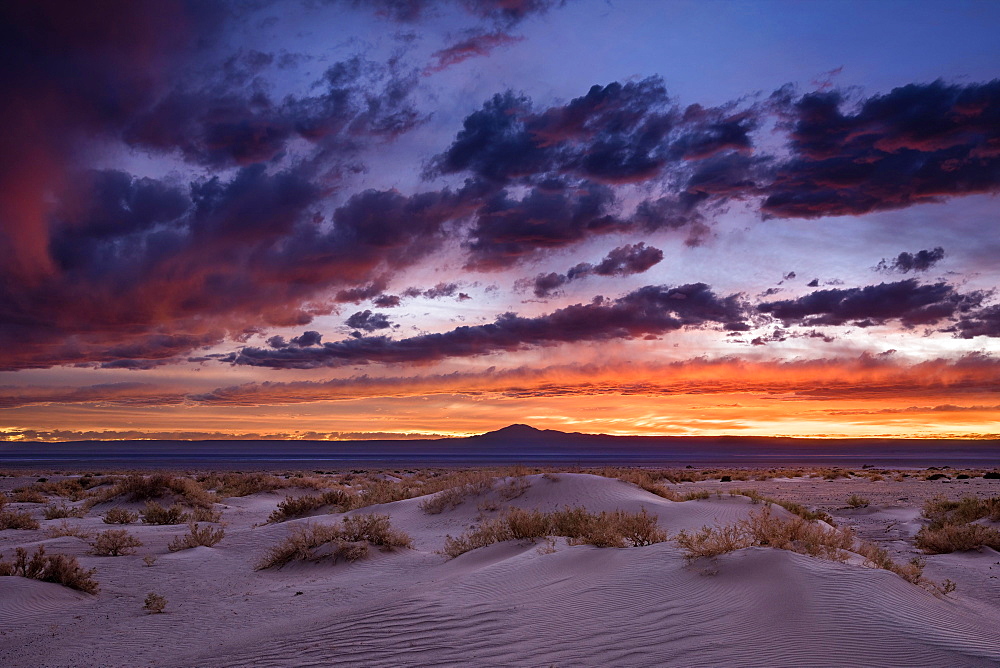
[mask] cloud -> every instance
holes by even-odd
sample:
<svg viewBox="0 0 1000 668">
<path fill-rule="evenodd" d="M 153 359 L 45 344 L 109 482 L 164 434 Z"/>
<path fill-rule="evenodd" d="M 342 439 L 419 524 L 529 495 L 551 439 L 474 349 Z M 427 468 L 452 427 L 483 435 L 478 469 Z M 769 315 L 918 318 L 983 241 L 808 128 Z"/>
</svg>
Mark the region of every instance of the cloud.
<svg viewBox="0 0 1000 668">
<path fill-rule="evenodd" d="M 135 178 L 119 172 L 96 172 L 81 180 L 67 196 L 49 227 L 52 273 L 44 280 L 26 281 L 1 267 L 0 309 L 10 323 L 0 330 L 0 341 L 5 347 L 4 370 L 76 363 L 131 364 L 123 360 L 162 360 L 220 342 L 227 336 L 271 326 L 305 326 L 317 315 L 332 312 L 334 302 L 367 299 L 381 293 L 387 275 L 414 264 L 439 247 L 445 223 L 468 214 L 475 202 L 468 192 L 447 190 L 405 196 L 393 191 L 366 191 L 353 195 L 326 220 L 319 216 L 318 203 L 327 195 L 306 170 L 288 170 L 271 173 L 261 164 L 240 169 L 228 180 L 217 177 L 195 182 L 186 189 L 171 182 Z M 335 297 L 323 299 L 324 292 L 343 285 Z"/>
<path fill-rule="evenodd" d="M 646 246 L 644 242 L 614 248 L 599 264 L 581 263 L 569 269 L 566 274 L 558 274 L 554 272 L 538 274 L 532 282 L 533 291 L 536 297 L 543 298 L 548 296 L 568 282 L 592 275 L 609 276 L 623 276 L 642 273 L 663 260 L 663 251 L 654 247 Z"/>
<path fill-rule="evenodd" d="M 993 305 L 988 307 L 972 311 L 962 316 L 953 328 L 944 331 L 954 331 L 958 337 L 968 339 L 974 338 L 978 336 L 1000 337 L 1000 305 Z"/>
<path fill-rule="evenodd" d="M 807 326 L 851 324 L 864 327 L 884 324 L 889 321 L 897 321 L 905 327 L 934 324 L 968 313 L 980 305 L 988 294 L 978 291 L 965 294 L 960 293 L 944 282 L 922 285 L 915 278 L 902 281 L 855 288 L 819 290 L 796 299 L 762 303 L 758 307 L 759 311 L 772 315 L 787 325 L 794 324 Z"/>
<path fill-rule="evenodd" d="M 669 98 L 661 78 L 651 77 L 640 81 L 593 86 L 587 94 L 561 106 L 535 111 L 529 98 L 508 91 L 494 96 L 467 118 L 451 146 L 433 161 L 432 173 L 470 172 L 481 178 L 498 183 L 562 175 L 610 184 L 647 181 L 659 175 L 665 166 L 705 160 L 726 151 L 747 152 L 752 148 L 750 133 L 759 120 L 754 112 L 727 108 L 705 108 L 695 105 L 682 110 Z"/>
<path fill-rule="evenodd" d="M 542 346 L 589 341 L 601 341 L 655 336 L 682 329 L 717 325 L 731 331 L 746 331 L 745 306 L 738 295 L 719 297 L 705 284 L 698 283 L 678 287 L 646 286 L 613 301 L 598 297 L 588 304 L 572 305 L 542 316 L 525 318 L 512 313 L 503 314 L 490 324 L 459 327 L 449 331 L 396 340 L 385 337 L 365 337 L 325 343 L 321 347 L 270 349 L 246 347 L 226 358 L 235 364 L 279 368 L 313 368 L 375 363 L 425 363 L 448 358 L 476 356 Z"/>
<path fill-rule="evenodd" d="M 945 253 L 943 247 L 936 247 L 931 250 L 921 250 L 915 253 L 902 252 L 890 264 L 883 258 L 874 270 L 887 273 L 892 272 L 903 273 L 927 271 L 945 257 Z"/>
<path fill-rule="evenodd" d="M 493 33 L 474 34 L 459 42 L 432 54 L 436 61 L 425 69 L 424 74 L 435 73 L 461 63 L 471 58 L 488 56 L 491 52 L 497 48 L 514 44 L 525 39 L 520 37 L 515 37 L 503 32 L 491 32 Z"/>
<path fill-rule="evenodd" d="M 387 329 L 392 327 L 392 323 L 390 322 L 385 314 L 374 313 L 370 310 L 363 310 L 355 313 L 348 317 L 345 323 L 347 327 L 368 332 L 372 332 L 381 329 Z"/>
<path fill-rule="evenodd" d="M 929 84 L 912 84 L 862 100 L 854 113 L 843 111 L 847 101 L 843 93 L 836 91 L 810 93 L 795 101 L 790 108 L 792 159 L 779 167 L 761 209 L 767 216 L 806 218 L 862 214 L 937 201 L 954 196 L 1000 191 L 1000 80 L 978 84 L 948 84 L 940 80 Z"/>
</svg>

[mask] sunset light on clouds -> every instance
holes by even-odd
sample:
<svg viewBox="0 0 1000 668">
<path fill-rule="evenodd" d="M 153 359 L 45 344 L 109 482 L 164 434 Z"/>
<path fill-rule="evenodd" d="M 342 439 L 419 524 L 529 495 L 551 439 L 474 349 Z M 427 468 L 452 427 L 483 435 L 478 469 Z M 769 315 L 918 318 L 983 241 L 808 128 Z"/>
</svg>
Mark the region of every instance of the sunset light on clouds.
<svg viewBox="0 0 1000 668">
<path fill-rule="evenodd" d="M 517 422 L 558 430 L 627 435 L 994 437 L 1000 432 L 1000 241 L 997 230 L 1000 183 L 1000 5 L 988 2 L 645 2 L 572 0 L 332 1 L 260 3 L 181 2 L 11 3 L 0 9 L 4 92 L 0 161 L 0 438 L 11 440 L 271 438 L 414 438 L 481 433 Z"/>
</svg>

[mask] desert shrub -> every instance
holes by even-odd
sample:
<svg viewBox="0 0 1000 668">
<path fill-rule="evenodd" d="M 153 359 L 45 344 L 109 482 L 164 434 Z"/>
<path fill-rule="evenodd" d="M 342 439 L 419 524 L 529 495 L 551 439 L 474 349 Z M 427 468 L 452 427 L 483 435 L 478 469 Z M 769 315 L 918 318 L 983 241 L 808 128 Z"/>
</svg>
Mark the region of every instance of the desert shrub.
<svg viewBox="0 0 1000 668">
<path fill-rule="evenodd" d="M 821 520 L 830 524 L 834 524 L 833 518 L 827 513 L 823 511 L 811 510 L 797 503 L 768 497 L 753 489 L 735 490 L 729 492 L 730 496 L 742 495 L 750 498 L 753 504 L 765 503 L 777 505 L 794 514 L 808 521 Z"/>
<path fill-rule="evenodd" d="M 1000 551 L 1000 532 L 995 528 L 979 524 L 970 523 L 968 524 L 946 524 L 936 527 L 930 526 L 922 527 L 915 539 L 916 546 L 928 553 L 938 554 L 974 550 L 985 546 Z"/>
<path fill-rule="evenodd" d="M 217 523 L 221 521 L 222 511 L 213 509 L 198 507 L 200 508 L 194 508 L 191 513 L 191 520 L 198 522 L 202 522 Z"/>
<path fill-rule="evenodd" d="M 968 496 L 956 501 L 952 501 L 939 496 L 925 502 L 922 515 L 931 521 L 931 528 L 937 528 L 949 524 L 963 524 L 987 517 L 994 521 L 1000 521 L 1000 497 L 995 497 L 983 499 Z"/>
<path fill-rule="evenodd" d="M 175 504 L 167 508 L 156 502 L 148 501 L 141 512 L 142 520 L 145 524 L 160 525 L 173 525 L 180 524 L 188 520 L 188 515 L 180 504 Z"/>
<path fill-rule="evenodd" d="M 699 490 L 686 493 L 682 497 L 682 501 L 697 500 L 707 499 L 710 497 L 710 493 L 705 490 Z"/>
<path fill-rule="evenodd" d="M 201 481 L 207 488 L 214 489 L 220 497 L 241 497 L 263 492 L 268 492 L 289 487 L 293 484 L 276 476 L 264 473 L 224 473 L 202 477 Z"/>
<path fill-rule="evenodd" d="M 29 530 L 38 529 L 40 525 L 32 516 L 28 511 L 1 510 L 0 513 L 0 530 L 9 529 L 16 529 Z"/>
<path fill-rule="evenodd" d="M 1000 472 L 994 471 L 993 472 L 989 472 L 985 473 L 982 477 L 985 479 L 1000 479 Z"/>
<path fill-rule="evenodd" d="M 516 476 L 511 478 L 503 485 L 498 490 L 498 495 L 504 500 L 512 500 L 523 495 L 530 486 L 530 482 L 523 476 Z"/>
<path fill-rule="evenodd" d="M 139 518 L 138 513 L 119 507 L 108 510 L 102 518 L 104 523 L 109 524 L 130 524 L 136 522 Z"/>
<path fill-rule="evenodd" d="M 13 502 L 26 503 L 45 503 L 47 500 L 45 496 L 37 490 L 30 488 L 19 488 L 14 490 L 12 498 Z"/>
<path fill-rule="evenodd" d="M 674 539 L 678 546 L 685 551 L 685 556 L 689 561 L 702 557 L 713 557 L 748 547 L 752 545 L 749 535 L 741 524 L 718 527 L 704 527 L 696 533 L 680 532 Z"/>
<path fill-rule="evenodd" d="M 909 582 L 916 584 L 924 584 L 922 576 L 924 565 L 923 559 L 915 558 L 904 564 L 899 564 L 893 561 L 887 550 L 870 543 L 862 541 L 853 551 L 864 557 L 871 566 L 893 572 Z"/>
<path fill-rule="evenodd" d="M 84 476 L 80 478 L 67 478 L 56 481 L 50 481 L 42 479 L 37 483 L 30 487 L 42 494 L 58 496 L 73 501 L 78 501 L 87 497 L 89 488 L 100 483 L 100 479 L 96 479 L 90 476 Z"/>
<path fill-rule="evenodd" d="M 214 529 L 210 526 L 201 527 L 196 523 L 193 522 L 189 524 L 189 532 L 183 536 L 175 537 L 168 545 L 168 550 L 172 552 L 188 549 L 200 546 L 212 547 L 223 539 L 225 534 L 223 528 Z"/>
<path fill-rule="evenodd" d="M 729 475 L 724 475 L 720 477 L 720 482 L 731 482 L 733 478 Z"/>
<path fill-rule="evenodd" d="M 47 538 L 68 537 L 75 537 L 83 539 L 90 539 L 91 533 L 80 527 L 74 527 L 64 520 L 57 526 L 51 527 L 47 529 L 46 534 Z"/>
<path fill-rule="evenodd" d="M 656 475 L 645 469 L 626 469 L 606 468 L 593 471 L 595 474 L 617 479 L 634 484 L 644 490 L 661 497 L 675 501 L 681 500 L 680 495 L 660 484 L 659 480 L 666 479 L 675 482 L 663 475 Z"/>
<path fill-rule="evenodd" d="M 454 508 L 461 504 L 466 498 L 488 492 L 492 489 L 494 478 L 479 480 L 447 488 L 422 501 L 419 506 L 426 514 L 437 514 Z"/>
<path fill-rule="evenodd" d="M 130 501 L 148 501 L 169 496 L 177 497 L 185 503 L 194 507 L 211 508 L 216 498 L 199 485 L 194 479 L 163 473 L 156 473 L 151 475 L 132 474 L 118 480 L 111 488 L 97 492 L 87 500 L 90 506 L 121 498 Z"/>
<path fill-rule="evenodd" d="M 75 508 L 64 504 L 56 505 L 47 505 L 43 510 L 43 515 L 46 520 L 69 518 L 80 518 L 84 516 L 86 511 L 82 508 Z"/>
<path fill-rule="evenodd" d="M 925 476 L 924 480 L 933 481 L 943 479 L 950 479 L 950 477 L 943 473 L 936 473 Z"/>
<path fill-rule="evenodd" d="M 453 558 L 471 550 L 507 540 L 529 540 L 551 536 L 561 536 L 569 538 L 575 544 L 589 544 L 601 547 L 623 547 L 648 545 L 666 540 L 666 534 L 658 527 L 656 517 L 648 515 L 644 508 L 640 513 L 628 513 L 624 511 L 604 512 L 594 514 L 581 507 L 568 507 L 550 513 L 513 507 L 499 517 L 484 521 L 472 530 L 456 538 L 447 535 L 442 553 Z"/>
<path fill-rule="evenodd" d="M 143 608 L 148 614 L 155 614 L 162 613 L 165 607 L 167 602 L 166 598 L 151 591 L 145 598 Z"/>
<path fill-rule="evenodd" d="M 20 576 L 47 582 L 51 582 L 96 595 L 99 588 L 98 584 L 93 578 L 96 569 L 86 570 L 80 567 L 76 557 L 60 554 L 46 555 L 44 546 L 39 546 L 29 560 L 26 549 L 20 547 L 16 548 L 13 562 L 0 561 L 0 575 Z"/>
<path fill-rule="evenodd" d="M 155 563 L 158 557 L 152 554 L 148 554 L 143 557 L 144 566 L 148 567 L 152 567 Z"/>
<path fill-rule="evenodd" d="M 856 509 L 866 507 L 871 503 L 868 499 L 861 497 L 856 494 L 852 494 L 847 500 L 848 507 Z"/>
<path fill-rule="evenodd" d="M 7 496 L 4 492 L 0 492 L 0 511 L 2 511 L 5 506 L 10 502 Z"/>
<path fill-rule="evenodd" d="M 120 556 L 133 554 L 137 548 L 142 546 L 143 544 L 139 539 L 133 536 L 123 529 L 110 529 L 98 534 L 92 544 L 92 553 L 98 556 Z"/>
<path fill-rule="evenodd" d="M 409 536 L 392 528 L 389 517 L 385 515 L 360 515 L 345 518 L 338 524 L 297 526 L 284 542 L 271 548 L 257 566 L 257 570 L 283 566 L 292 561 L 318 561 L 324 559 L 353 561 L 366 557 L 369 553 L 369 544 L 379 547 L 384 551 L 408 547 L 412 544 Z"/>
<path fill-rule="evenodd" d="M 297 497 L 287 496 L 270 515 L 267 520 L 268 523 L 277 523 L 305 516 L 325 506 L 334 505 L 346 510 L 351 507 L 352 503 L 351 495 L 342 489 L 333 489 L 318 495 L 313 495 Z"/>
<path fill-rule="evenodd" d="M 552 472 L 546 472 L 542 474 L 543 479 L 547 480 L 551 482 L 558 482 L 560 479 L 556 473 Z"/>
</svg>

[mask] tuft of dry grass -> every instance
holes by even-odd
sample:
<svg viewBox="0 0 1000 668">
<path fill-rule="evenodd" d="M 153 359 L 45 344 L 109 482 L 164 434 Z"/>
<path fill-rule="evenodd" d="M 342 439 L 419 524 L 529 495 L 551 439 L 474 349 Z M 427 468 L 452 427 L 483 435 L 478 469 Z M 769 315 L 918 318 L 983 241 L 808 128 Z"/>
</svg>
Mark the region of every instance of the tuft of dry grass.
<svg viewBox="0 0 1000 668">
<path fill-rule="evenodd" d="M 83 528 L 70 525 L 65 519 L 57 526 L 51 527 L 47 529 L 46 534 L 47 538 L 70 537 L 76 537 L 86 540 L 91 537 L 91 533 Z"/>
<path fill-rule="evenodd" d="M 0 576 L 20 576 L 47 582 L 51 582 L 95 595 L 99 589 L 99 585 L 93 578 L 96 569 L 85 570 L 80 566 L 76 557 L 62 554 L 46 555 L 44 546 L 39 546 L 29 559 L 26 549 L 20 547 L 16 548 L 13 562 L 0 561 Z"/>
<path fill-rule="evenodd" d="M 85 516 L 86 512 L 85 508 L 77 508 L 63 504 L 56 505 L 54 504 L 46 506 L 43 510 L 43 515 L 46 520 L 69 518 L 81 518 Z"/>
<path fill-rule="evenodd" d="M 856 509 L 866 507 L 871 504 L 869 500 L 860 496 L 856 494 L 852 494 L 847 500 L 847 505 L 849 508 Z"/>
<path fill-rule="evenodd" d="M 174 525 L 184 523 L 189 519 L 189 515 L 185 513 L 183 508 L 180 504 L 175 504 L 167 508 L 156 502 L 151 501 L 147 501 L 143 509 L 140 513 L 144 523 L 155 525 Z"/>
<path fill-rule="evenodd" d="M 212 547 L 221 541 L 224 537 L 225 533 L 223 528 L 214 529 L 210 526 L 201 527 L 196 523 L 193 522 L 189 524 L 189 532 L 183 536 L 175 537 L 168 545 L 168 550 L 174 552 L 201 546 Z"/>
<path fill-rule="evenodd" d="M 916 546 L 928 553 L 937 554 L 975 550 L 985 546 L 1000 551 L 1000 532 L 996 528 L 974 523 L 967 524 L 947 524 L 934 528 L 929 526 L 920 528 L 915 540 Z"/>
<path fill-rule="evenodd" d="M 493 486 L 495 480 L 491 477 L 462 484 L 447 488 L 423 500 L 419 505 L 420 509 L 427 514 L 438 514 L 444 511 L 456 508 L 468 498 L 489 492 Z"/>
<path fill-rule="evenodd" d="M 139 539 L 133 536 L 123 529 L 110 529 L 98 534 L 92 544 L 92 553 L 98 556 L 120 556 L 133 554 L 137 548 L 142 546 L 143 544 Z"/>
<path fill-rule="evenodd" d="M 138 513 L 119 507 L 108 510 L 102 518 L 105 524 L 130 524 L 138 521 L 139 517 Z"/>
<path fill-rule="evenodd" d="M 729 492 L 730 496 L 745 496 L 751 499 L 752 504 L 764 503 L 777 505 L 794 514 L 808 521 L 821 520 L 829 524 L 834 525 L 835 523 L 832 517 L 824 511 L 814 510 L 809 509 L 797 503 L 765 496 L 754 489 L 734 489 Z"/>
<path fill-rule="evenodd" d="M 18 488 L 13 491 L 12 501 L 22 503 L 47 503 L 47 498 L 41 493 L 37 489 L 21 487 L 23 488 Z"/>
<path fill-rule="evenodd" d="M 190 519 L 196 522 L 218 523 L 221 521 L 222 511 L 213 509 L 203 508 L 194 508 L 191 513 Z"/>
<path fill-rule="evenodd" d="M 38 529 L 40 525 L 32 516 L 29 512 L 25 511 L 4 510 L 0 510 L 0 530 L 11 529 L 31 530 Z"/>
<path fill-rule="evenodd" d="M 319 561 L 325 559 L 354 561 L 369 556 L 369 546 L 376 546 L 385 551 L 410 547 L 411 539 L 404 533 L 392 528 L 389 516 L 373 514 L 344 517 L 340 523 L 331 525 L 313 525 L 297 526 L 284 542 L 271 548 L 255 568 L 259 570 L 275 567 L 280 568 L 293 561 Z"/>
<path fill-rule="evenodd" d="M 199 480 L 209 489 L 214 489 L 217 495 L 221 497 L 242 497 L 258 493 L 273 491 L 290 487 L 293 483 L 273 475 L 264 473 L 224 473 L 205 476 Z"/>
<path fill-rule="evenodd" d="M 928 553 L 945 553 L 974 550 L 985 546 L 995 549 L 1000 549 L 1000 531 L 993 527 L 974 523 L 978 520 L 987 518 L 993 521 L 1000 521 L 1000 497 L 985 498 L 967 497 L 954 501 L 938 496 L 926 502 L 923 509 L 923 515 L 931 523 L 921 528 L 916 537 L 915 544 Z"/>
<path fill-rule="evenodd" d="M 551 536 L 561 536 L 569 538 L 571 543 L 620 548 L 648 545 L 666 540 L 666 534 L 658 527 L 656 518 L 648 514 L 644 509 L 639 513 L 628 513 L 624 511 L 604 512 L 594 514 L 581 507 L 568 507 L 549 513 L 512 508 L 499 517 L 486 520 L 470 531 L 456 538 L 447 535 L 442 553 L 453 558 L 472 550 L 507 540 L 530 540 Z"/>
<path fill-rule="evenodd" d="M 87 501 L 88 507 L 118 499 L 124 499 L 128 501 L 149 501 L 166 497 L 173 497 L 192 507 L 210 508 L 217 500 L 216 496 L 207 491 L 193 479 L 164 473 L 156 473 L 149 475 L 133 474 L 120 479 L 108 489 L 94 493 Z"/>
<path fill-rule="evenodd" d="M 760 510 L 751 513 L 749 517 L 733 525 L 721 527 L 704 527 L 697 533 L 682 532 L 675 537 L 677 544 L 683 549 L 688 560 L 704 557 L 711 557 L 749 547 L 771 547 L 841 561 L 847 557 L 844 551 L 851 550 L 855 540 L 853 532 L 848 528 L 830 529 L 800 517 L 783 520 L 775 517 L 768 505 Z"/>
<path fill-rule="evenodd" d="M 292 519 L 303 517 L 325 506 L 335 506 L 342 510 L 350 509 L 352 502 L 352 496 L 343 489 L 331 489 L 320 495 L 313 495 L 297 497 L 287 496 L 268 517 L 267 522 L 272 523 L 283 522 Z"/>
<path fill-rule="evenodd" d="M 165 607 L 167 602 L 166 598 L 151 591 L 145 598 L 143 608 L 148 614 L 155 614 L 162 613 Z"/>
</svg>

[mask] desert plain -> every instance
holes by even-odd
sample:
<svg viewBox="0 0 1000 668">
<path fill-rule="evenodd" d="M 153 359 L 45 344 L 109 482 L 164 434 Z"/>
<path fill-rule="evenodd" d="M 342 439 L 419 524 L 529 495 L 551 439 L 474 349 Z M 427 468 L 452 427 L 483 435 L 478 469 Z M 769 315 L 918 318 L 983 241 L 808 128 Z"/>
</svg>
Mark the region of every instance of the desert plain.
<svg viewBox="0 0 1000 668">
<path fill-rule="evenodd" d="M 499 469 L 427 469 L 253 472 L 9 471 L 0 483 L 0 595 L 0 665 L 7 666 L 992 666 L 1000 664 L 1000 479 L 992 470 L 924 469 L 613 468 L 561 470 L 518 467 Z"/>
</svg>

